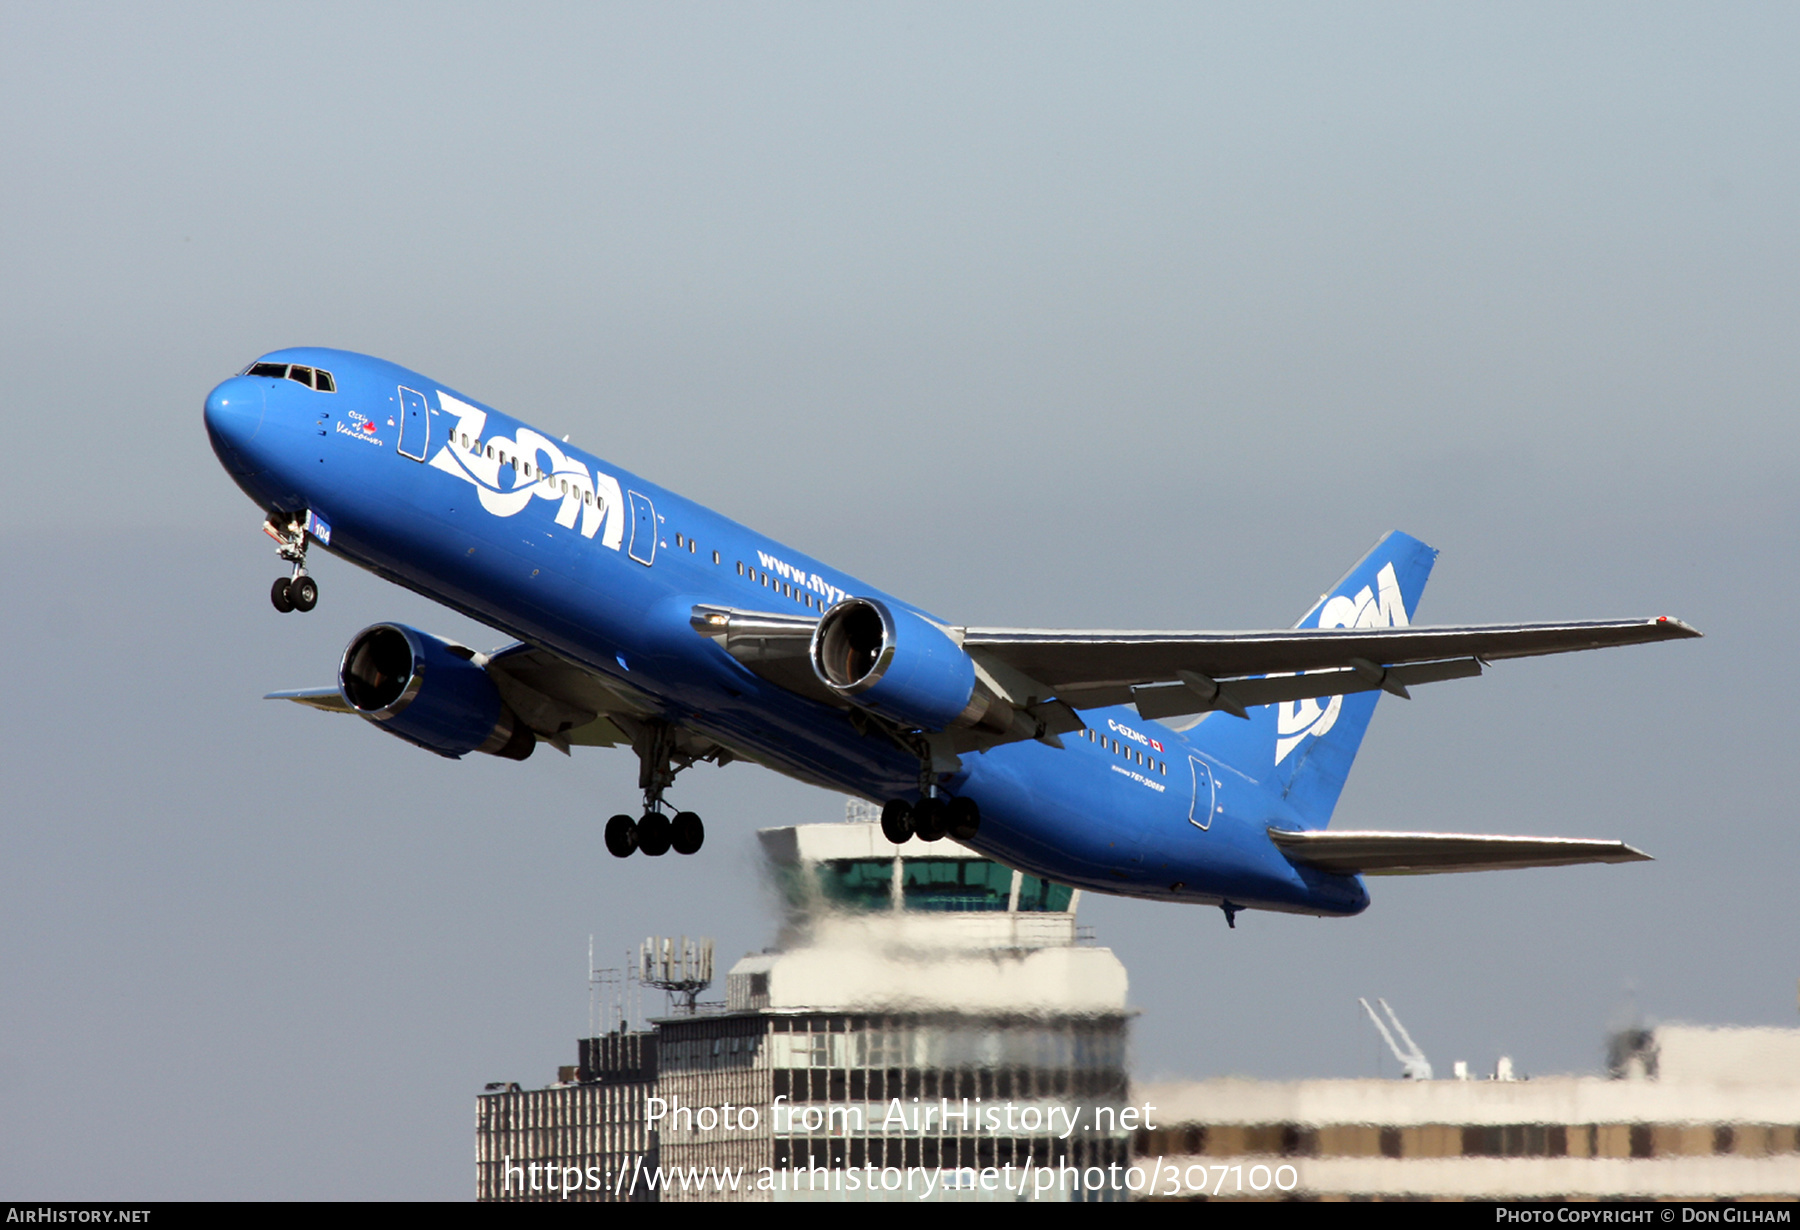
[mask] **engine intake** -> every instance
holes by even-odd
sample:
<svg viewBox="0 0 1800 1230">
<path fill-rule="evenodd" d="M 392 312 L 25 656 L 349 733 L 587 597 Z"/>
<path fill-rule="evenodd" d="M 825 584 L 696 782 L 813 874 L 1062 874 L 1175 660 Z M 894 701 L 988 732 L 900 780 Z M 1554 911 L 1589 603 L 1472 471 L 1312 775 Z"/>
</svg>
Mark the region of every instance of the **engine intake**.
<svg viewBox="0 0 1800 1230">
<path fill-rule="evenodd" d="M 817 678 L 845 700 L 909 726 L 932 731 L 980 726 L 1005 732 L 1012 724 L 1012 708 L 981 681 L 968 654 L 940 627 L 909 611 L 869 598 L 848 598 L 836 604 L 818 621 L 809 650 Z"/>
<path fill-rule="evenodd" d="M 374 625 L 357 634 L 346 650 L 339 670 L 339 687 L 344 700 L 355 711 L 388 732 L 453 759 L 472 751 L 518 760 L 526 759 L 535 748 L 536 735 L 509 710 L 486 671 L 474 662 L 471 650 L 405 626 L 391 623 Z"/>
</svg>

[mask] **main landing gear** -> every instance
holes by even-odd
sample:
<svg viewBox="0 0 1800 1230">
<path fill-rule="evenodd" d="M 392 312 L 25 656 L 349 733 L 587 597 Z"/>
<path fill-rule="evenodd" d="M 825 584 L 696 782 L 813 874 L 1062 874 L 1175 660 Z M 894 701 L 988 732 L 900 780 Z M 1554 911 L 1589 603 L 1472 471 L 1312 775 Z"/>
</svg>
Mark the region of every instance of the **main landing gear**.
<svg viewBox="0 0 1800 1230">
<path fill-rule="evenodd" d="M 882 835 L 895 844 L 902 844 L 912 836 L 927 842 L 935 842 L 947 836 L 964 843 L 976 835 L 980 822 L 979 808 L 972 799 L 960 797 L 947 800 L 933 793 L 912 804 L 897 798 L 890 801 L 882 808 L 881 821 Z"/>
<path fill-rule="evenodd" d="M 964 843 L 976 837 L 981 819 L 978 805 L 971 799 L 945 797 L 938 784 L 939 758 L 927 739 L 921 739 L 910 745 L 919 758 L 919 802 L 912 803 L 900 798 L 891 799 L 882 809 L 880 823 L 883 834 L 890 842 L 899 845 L 914 837 L 927 842 L 936 842 L 948 836 Z"/>
<path fill-rule="evenodd" d="M 308 543 L 305 528 L 305 513 L 290 516 L 284 524 L 278 524 L 276 516 L 268 518 L 262 528 L 277 544 L 278 556 L 294 565 L 290 576 L 276 579 L 270 591 L 271 604 L 281 613 L 297 610 L 304 613 L 313 610 L 318 600 L 318 584 L 305 572 L 305 560 Z"/>
<path fill-rule="evenodd" d="M 672 849 L 683 856 L 697 853 L 704 843 L 704 825 L 698 814 L 684 810 L 671 818 L 663 812 L 663 794 L 681 770 L 691 765 L 693 760 L 679 755 L 675 748 L 675 731 L 666 722 L 643 722 L 633 745 L 640 758 L 640 788 L 644 790 L 645 813 L 636 820 L 626 814 L 613 815 L 605 827 L 605 845 L 611 854 L 622 859 L 640 851 L 649 856 L 660 856 Z"/>
<path fill-rule="evenodd" d="M 672 849 L 678 854 L 689 855 L 699 852 L 704 840 L 704 827 L 701 818 L 694 812 L 679 812 L 672 819 L 655 808 L 661 804 L 650 804 L 642 817 L 636 820 L 626 814 L 614 815 L 605 827 L 605 843 L 608 851 L 616 857 L 623 858 L 640 851 L 648 856 L 660 856 Z"/>
</svg>

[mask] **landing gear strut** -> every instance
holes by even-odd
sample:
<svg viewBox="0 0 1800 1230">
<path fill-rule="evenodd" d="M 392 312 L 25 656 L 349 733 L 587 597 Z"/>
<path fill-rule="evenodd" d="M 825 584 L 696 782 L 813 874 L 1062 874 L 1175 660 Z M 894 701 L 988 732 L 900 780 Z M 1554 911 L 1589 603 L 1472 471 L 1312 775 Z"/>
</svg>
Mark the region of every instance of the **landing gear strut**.
<svg viewBox="0 0 1800 1230">
<path fill-rule="evenodd" d="M 270 593 L 272 605 L 281 613 L 297 610 L 304 613 L 313 610 L 318 600 L 317 582 L 305 572 L 305 560 L 308 543 L 305 527 L 306 513 L 290 515 L 283 525 L 273 516 L 264 521 L 263 529 L 277 544 L 278 556 L 293 565 L 291 576 L 275 580 Z"/>
<path fill-rule="evenodd" d="M 673 784 L 679 772 L 695 763 L 694 758 L 682 755 L 676 748 L 675 728 L 662 721 L 641 722 L 633 744 L 640 760 L 640 787 L 644 793 L 644 814 L 637 820 L 623 814 L 613 816 L 606 825 L 605 840 L 609 853 L 624 859 L 637 851 L 653 857 L 667 853 L 671 849 L 682 856 L 697 853 L 704 843 L 704 825 L 698 814 L 684 810 L 671 819 L 663 810 L 663 792 Z"/>
</svg>

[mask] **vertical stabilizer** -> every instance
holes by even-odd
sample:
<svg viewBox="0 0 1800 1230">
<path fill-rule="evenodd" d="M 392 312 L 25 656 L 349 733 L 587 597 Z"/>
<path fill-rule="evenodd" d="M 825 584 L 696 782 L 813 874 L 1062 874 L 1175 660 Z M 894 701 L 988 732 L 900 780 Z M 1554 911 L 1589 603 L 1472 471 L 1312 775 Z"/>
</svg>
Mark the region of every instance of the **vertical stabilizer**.
<svg viewBox="0 0 1800 1230">
<path fill-rule="evenodd" d="M 1250 708 L 1248 722 L 1216 713 L 1188 736 L 1205 752 L 1275 788 L 1309 828 L 1322 828 L 1328 823 L 1381 693 L 1372 691 L 1341 696 L 1280 703 Z M 1387 535 L 1294 626 L 1301 628 L 1384 628 L 1410 625 L 1437 552 L 1418 540 L 1397 531 Z"/>
</svg>

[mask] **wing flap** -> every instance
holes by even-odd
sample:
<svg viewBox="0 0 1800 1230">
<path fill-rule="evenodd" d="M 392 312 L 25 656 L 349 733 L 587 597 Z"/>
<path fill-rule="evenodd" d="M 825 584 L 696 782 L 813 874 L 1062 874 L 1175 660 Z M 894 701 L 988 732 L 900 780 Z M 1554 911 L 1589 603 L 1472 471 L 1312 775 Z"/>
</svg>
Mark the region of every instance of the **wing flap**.
<svg viewBox="0 0 1800 1230">
<path fill-rule="evenodd" d="M 1269 837 L 1289 860 L 1335 874 L 1389 875 L 1446 873 L 1518 869 L 1600 863 L 1647 861 L 1652 857 L 1624 842 L 1573 838 L 1460 834 L 1322 830 L 1298 832 L 1270 828 Z"/>
<path fill-rule="evenodd" d="M 599 676 L 547 650 L 517 642 L 487 657 L 482 664 L 509 707 L 527 726 L 563 751 L 569 745 L 612 746 L 631 743 L 629 735 L 611 719 L 645 712 L 608 685 Z"/>
<path fill-rule="evenodd" d="M 1481 675 L 1481 662 L 1473 658 L 1378 668 L 1369 663 L 1358 667 L 1230 681 L 1221 684 L 1198 677 L 1193 681 L 1131 688 L 1131 698 L 1143 718 L 1154 719 L 1219 710 L 1235 712 L 1247 707 L 1384 689 L 1404 697 L 1406 686 Z"/>
</svg>

